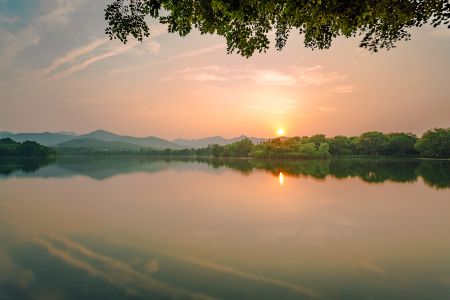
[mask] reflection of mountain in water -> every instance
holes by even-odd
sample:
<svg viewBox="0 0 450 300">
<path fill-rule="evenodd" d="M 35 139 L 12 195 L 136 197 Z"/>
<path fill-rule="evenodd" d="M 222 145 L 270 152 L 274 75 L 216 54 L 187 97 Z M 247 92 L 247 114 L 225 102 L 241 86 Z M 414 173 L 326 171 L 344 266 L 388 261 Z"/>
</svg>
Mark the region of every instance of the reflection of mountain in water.
<svg viewBox="0 0 450 300">
<path fill-rule="evenodd" d="M 349 158 L 326 160 L 285 161 L 275 160 L 231 159 L 196 158 L 153 158 L 134 156 L 115 157 L 111 156 L 98 157 L 92 156 L 65 156 L 53 161 L 20 160 L 16 159 L 10 160 L 0 160 L 0 177 L 69 177 L 80 175 L 96 179 L 105 179 L 120 174 L 125 174 L 138 172 L 153 173 L 165 170 L 201 169 L 206 172 L 216 172 L 221 168 L 229 168 L 248 175 L 255 170 L 265 170 L 277 176 L 281 171 L 284 175 L 298 177 L 302 176 L 323 179 L 329 176 L 336 178 L 358 177 L 366 182 L 375 183 L 387 181 L 402 182 L 415 182 L 421 176 L 427 185 L 437 188 L 450 188 L 450 161 L 406 159 Z"/>
</svg>

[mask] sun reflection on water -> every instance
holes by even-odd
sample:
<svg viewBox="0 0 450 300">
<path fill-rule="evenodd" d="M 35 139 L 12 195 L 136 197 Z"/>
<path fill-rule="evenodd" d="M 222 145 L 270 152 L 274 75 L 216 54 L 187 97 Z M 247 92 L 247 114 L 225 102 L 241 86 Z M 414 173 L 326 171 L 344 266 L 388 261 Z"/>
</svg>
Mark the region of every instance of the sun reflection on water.
<svg viewBox="0 0 450 300">
<path fill-rule="evenodd" d="M 285 184 L 284 183 L 284 176 L 282 172 L 280 172 L 278 176 L 280 186 L 281 185 Z"/>
</svg>

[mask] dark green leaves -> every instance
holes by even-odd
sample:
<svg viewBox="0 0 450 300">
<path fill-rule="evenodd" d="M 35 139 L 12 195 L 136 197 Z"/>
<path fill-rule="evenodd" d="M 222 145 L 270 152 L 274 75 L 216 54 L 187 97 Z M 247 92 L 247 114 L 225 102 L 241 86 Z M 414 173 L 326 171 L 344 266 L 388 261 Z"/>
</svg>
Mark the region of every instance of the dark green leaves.
<svg viewBox="0 0 450 300">
<path fill-rule="evenodd" d="M 359 46 L 376 53 L 379 49 L 389 49 L 394 47 L 398 41 L 411 39 L 408 29 L 429 23 L 434 26 L 445 25 L 450 26 L 450 0 L 383 0 L 379 1 L 365 0 L 261 0 L 149 0 L 116 0 L 105 8 L 105 17 L 109 25 L 105 32 L 112 39 L 116 38 L 126 43 L 129 35 L 139 40 L 149 36 L 149 28 L 145 19 L 146 15 L 158 19 L 159 23 L 167 24 L 169 32 L 176 32 L 182 36 L 187 35 L 193 28 L 197 28 L 202 34 L 218 34 L 226 39 L 228 53 L 236 52 L 246 57 L 251 56 L 255 51 L 264 52 L 269 48 L 270 42 L 268 37 L 271 32 L 275 32 L 275 48 L 281 50 L 285 45 L 291 31 L 296 31 L 303 35 L 305 47 L 322 49 L 331 47 L 333 39 L 339 36 L 349 37 L 363 36 Z"/>
</svg>

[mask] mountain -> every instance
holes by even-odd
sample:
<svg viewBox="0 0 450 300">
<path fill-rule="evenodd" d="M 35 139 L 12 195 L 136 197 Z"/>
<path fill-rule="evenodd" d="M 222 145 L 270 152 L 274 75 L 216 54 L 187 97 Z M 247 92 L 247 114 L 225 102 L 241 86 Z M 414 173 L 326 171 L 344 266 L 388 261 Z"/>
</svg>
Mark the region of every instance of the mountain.
<svg viewBox="0 0 450 300">
<path fill-rule="evenodd" d="M 247 138 L 245 135 L 241 135 L 241 136 L 228 139 L 221 136 L 217 136 L 209 137 L 198 139 L 181 139 L 181 138 L 173 140 L 172 142 L 178 145 L 188 148 L 203 148 L 209 145 L 214 144 L 222 145 L 221 146 L 233 143 L 241 140 Z M 267 140 L 263 138 L 247 137 L 254 143 L 260 143 Z"/>
<path fill-rule="evenodd" d="M 136 151 L 143 147 L 129 143 L 124 142 L 112 141 L 106 141 L 97 139 L 83 138 L 79 138 L 71 140 L 58 144 L 57 147 L 64 150 L 78 150 L 101 151 Z"/>
<path fill-rule="evenodd" d="M 121 142 L 133 144 L 138 145 L 142 147 L 145 147 L 157 149 L 164 149 L 168 148 L 175 149 L 179 149 L 183 148 L 183 147 L 167 140 L 151 136 L 142 138 L 135 137 L 129 136 L 123 136 L 119 135 L 103 130 L 97 130 L 90 133 L 78 136 L 74 139 L 97 139 L 97 140 Z"/>
<path fill-rule="evenodd" d="M 71 132 L 66 132 L 52 133 L 48 132 L 40 133 L 13 133 L 4 131 L 0 132 L 0 138 L 6 138 L 8 137 L 16 141 L 20 142 L 28 140 L 37 142 L 43 145 L 53 147 L 57 146 L 68 141 L 80 139 L 91 139 L 109 142 L 120 142 L 137 145 L 137 146 L 142 147 L 158 149 L 164 149 L 168 148 L 175 149 L 181 149 L 183 147 L 167 140 L 161 139 L 153 136 L 141 138 L 129 136 L 122 136 L 103 130 L 97 130 L 90 133 L 81 135 L 77 135 Z"/>
<path fill-rule="evenodd" d="M 167 140 L 152 136 L 140 138 L 141 137 L 126 136 L 120 135 L 103 130 L 97 130 L 86 134 L 77 135 L 76 133 L 68 132 L 62 132 L 24 133 L 13 133 L 5 131 L 0 132 L 0 138 L 6 138 L 8 137 L 16 141 L 21 142 L 28 140 L 37 142 L 43 145 L 53 147 L 59 147 L 66 142 L 80 140 L 91 140 L 90 143 L 83 141 L 79 144 L 85 143 L 85 145 L 92 144 L 94 145 L 93 140 L 109 142 L 118 142 L 135 145 L 139 148 L 143 147 L 157 149 L 164 149 L 168 148 L 172 149 L 195 148 L 204 148 L 211 144 L 226 145 L 247 138 L 243 135 L 229 139 L 219 136 L 208 137 L 199 139 L 176 139 L 172 141 Z M 254 143 L 259 143 L 267 140 L 262 138 L 249 137 Z M 67 145 L 77 145 L 68 143 Z"/>
<path fill-rule="evenodd" d="M 45 146 L 56 146 L 56 145 L 72 139 L 75 137 L 67 134 L 46 132 L 40 133 L 14 133 L 8 132 L 2 131 L 4 132 L 0 132 L 0 138 L 10 138 L 18 142 L 22 142 L 28 140 L 37 142 Z"/>
<path fill-rule="evenodd" d="M 69 135 L 73 136 L 77 136 L 79 134 L 74 132 L 68 131 L 57 131 L 59 132 L 55 132 L 53 133 L 60 134 Z"/>
</svg>

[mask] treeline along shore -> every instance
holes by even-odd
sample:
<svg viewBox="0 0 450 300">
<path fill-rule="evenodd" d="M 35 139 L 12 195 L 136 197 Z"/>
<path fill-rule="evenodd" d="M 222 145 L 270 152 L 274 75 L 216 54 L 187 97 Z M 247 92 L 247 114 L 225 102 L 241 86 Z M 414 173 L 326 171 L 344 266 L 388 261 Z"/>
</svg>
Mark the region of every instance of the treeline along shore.
<svg viewBox="0 0 450 300">
<path fill-rule="evenodd" d="M 232 157 L 260 158 L 269 159 L 325 159 L 334 156 L 378 156 L 401 157 L 416 157 L 446 159 L 450 158 L 450 128 L 436 128 L 426 131 L 420 138 L 412 133 L 390 133 L 386 134 L 378 131 L 367 132 L 360 135 L 351 137 L 343 136 L 327 137 L 322 134 L 312 136 L 294 137 L 279 137 L 255 144 L 248 138 L 226 145 L 213 144 L 203 148 L 169 149 L 157 149 L 141 147 L 131 150 L 101 148 L 79 147 L 70 148 L 46 147 L 35 142 L 27 141 L 20 143 L 8 138 L 0 139 L 0 156 L 27 157 L 47 157 L 60 154 L 109 154 L 132 155 L 167 156 Z"/>
</svg>

